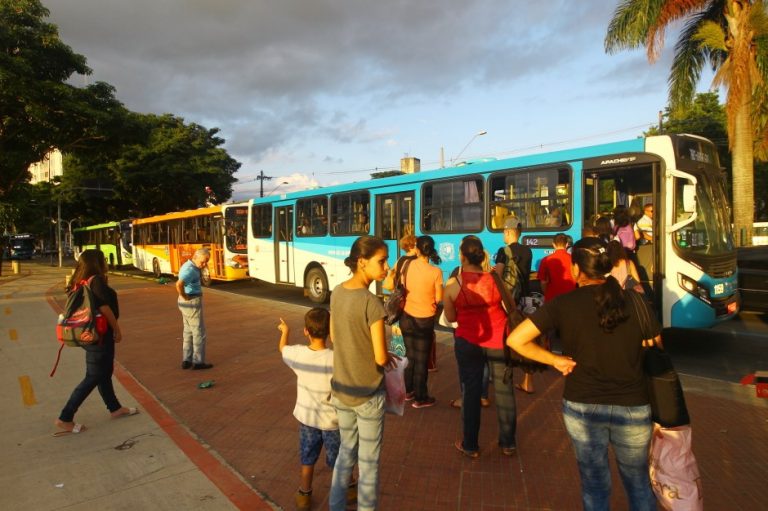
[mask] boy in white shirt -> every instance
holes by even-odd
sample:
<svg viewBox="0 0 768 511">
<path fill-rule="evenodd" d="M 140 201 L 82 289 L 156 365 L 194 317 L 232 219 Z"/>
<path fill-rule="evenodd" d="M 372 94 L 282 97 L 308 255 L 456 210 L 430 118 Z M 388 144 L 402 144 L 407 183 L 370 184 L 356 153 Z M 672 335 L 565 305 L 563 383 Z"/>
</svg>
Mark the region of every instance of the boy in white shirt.
<svg viewBox="0 0 768 511">
<path fill-rule="evenodd" d="M 299 422 L 299 440 L 301 471 L 300 486 L 296 495 L 296 505 L 299 510 L 310 509 L 314 466 L 319 457 L 322 447 L 325 446 L 327 466 L 333 468 L 337 457 L 340 443 L 337 414 L 329 400 L 333 370 L 333 352 L 325 345 L 330 329 L 330 313 L 326 309 L 314 308 L 306 312 L 304 332 L 309 341 L 308 345 L 288 345 L 289 327 L 281 318 L 278 328 L 281 332 L 279 347 L 283 360 L 297 375 L 297 398 L 293 414 Z"/>
</svg>

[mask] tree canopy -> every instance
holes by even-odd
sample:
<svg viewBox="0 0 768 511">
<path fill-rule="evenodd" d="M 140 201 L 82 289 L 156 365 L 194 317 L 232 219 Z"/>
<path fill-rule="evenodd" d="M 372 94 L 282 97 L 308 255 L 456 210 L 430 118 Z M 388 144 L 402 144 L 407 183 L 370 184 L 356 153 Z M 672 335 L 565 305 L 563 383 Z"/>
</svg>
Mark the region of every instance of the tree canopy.
<svg viewBox="0 0 768 511">
<path fill-rule="evenodd" d="M 235 173 L 241 165 L 227 154 L 217 128 L 209 129 L 171 114 L 158 115 L 129 112 L 117 98 L 115 88 L 102 81 L 80 88 L 68 82 L 73 76 L 91 74 L 85 57 L 76 53 L 59 38 L 57 26 L 45 21 L 50 12 L 37 0 L 0 0 L 0 168 L 0 230 L 29 229 L 44 229 L 45 225 L 31 219 L 25 211 L 47 211 L 48 216 L 61 202 L 63 218 L 80 218 L 84 224 L 193 208 L 203 205 L 208 195 L 204 187 L 209 186 L 219 199 L 226 200 L 231 196 Z M 57 147 L 64 155 L 64 175 L 60 185 L 47 183 L 30 187 L 28 167 Z"/>
</svg>

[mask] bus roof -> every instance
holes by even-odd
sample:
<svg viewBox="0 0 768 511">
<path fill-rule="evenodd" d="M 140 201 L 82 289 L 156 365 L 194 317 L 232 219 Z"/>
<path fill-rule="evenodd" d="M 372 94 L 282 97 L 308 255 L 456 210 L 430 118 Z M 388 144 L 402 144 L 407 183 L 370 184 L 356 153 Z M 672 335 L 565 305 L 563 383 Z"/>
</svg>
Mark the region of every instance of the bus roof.
<svg viewBox="0 0 768 511">
<path fill-rule="evenodd" d="M 292 199 L 335 193 L 353 192 L 358 190 L 409 184 L 429 180 L 454 177 L 479 173 L 486 173 L 516 168 L 522 168 L 555 163 L 576 161 L 592 157 L 631 152 L 641 152 L 645 150 L 645 138 L 640 137 L 634 139 L 604 144 L 522 156 L 504 159 L 482 161 L 483 159 L 470 162 L 460 161 L 458 166 L 426 170 L 414 173 L 337 185 L 294 192 L 273 196 L 251 199 L 249 203 L 269 203 Z"/>
<path fill-rule="evenodd" d="M 212 215 L 221 213 L 222 209 L 221 205 L 208 207 L 169 213 L 150 217 L 134 219 L 132 223 L 136 224 L 153 223 L 169 220 L 186 218 Z"/>
</svg>

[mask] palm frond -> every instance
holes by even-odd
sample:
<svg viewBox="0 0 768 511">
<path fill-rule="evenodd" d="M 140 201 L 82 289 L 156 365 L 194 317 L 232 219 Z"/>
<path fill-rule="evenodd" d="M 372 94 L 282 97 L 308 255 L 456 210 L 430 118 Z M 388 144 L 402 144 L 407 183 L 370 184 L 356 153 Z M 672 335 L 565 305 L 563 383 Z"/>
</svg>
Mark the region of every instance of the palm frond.
<svg viewBox="0 0 768 511">
<path fill-rule="evenodd" d="M 766 9 L 766 5 L 761 1 L 755 1 L 751 9 L 749 22 L 754 34 L 755 39 L 768 37 L 768 12 Z"/>
<path fill-rule="evenodd" d="M 666 27 L 675 21 L 688 17 L 704 10 L 712 0 L 667 0 L 662 3 L 655 20 L 648 28 L 646 44 L 649 62 L 654 62 L 660 54 L 663 47 L 664 38 L 664 34 Z"/>
<path fill-rule="evenodd" d="M 713 50 L 718 50 L 727 51 L 725 36 L 722 26 L 710 20 L 706 20 L 701 25 L 693 37 L 701 46 Z"/>
<path fill-rule="evenodd" d="M 690 104 L 695 94 L 697 84 L 700 79 L 705 64 L 709 61 L 713 70 L 717 70 L 727 58 L 726 52 L 701 46 L 695 36 L 705 22 L 713 22 L 723 27 L 724 20 L 721 2 L 715 2 L 707 10 L 691 16 L 681 32 L 675 46 L 674 57 L 668 81 L 669 85 L 669 100 L 671 111 L 678 112 L 683 107 Z"/>
<path fill-rule="evenodd" d="M 609 24 L 604 44 L 606 53 L 612 54 L 620 50 L 636 48 L 646 43 L 649 28 L 656 23 L 656 19 L 665 0 L 624 0 L 616 9 Z"/>
</svg>

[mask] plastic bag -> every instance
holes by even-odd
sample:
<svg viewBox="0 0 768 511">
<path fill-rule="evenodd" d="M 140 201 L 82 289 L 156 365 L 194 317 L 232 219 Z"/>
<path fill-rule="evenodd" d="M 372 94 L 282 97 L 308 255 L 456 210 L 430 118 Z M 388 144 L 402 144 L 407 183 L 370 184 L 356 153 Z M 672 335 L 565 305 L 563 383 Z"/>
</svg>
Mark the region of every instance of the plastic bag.
<svg viewBox="0 0 768 511">
<path fill-rule="evenodd" d="M 691 448 L 691 426 L 682 426 L 674 428 L 661 428 L 656 424 L 651 444 L 651 451 L 649 459 L 649 470 L 652 487 L 660 505 L 668 511 L 703 511 L 703 497 L 701 487 L 701 480 L 696 460 Z"/>
<path fill-rule="evenodd" d="M 408 357 L 402 357 L 397 363 L 395 368 L 385 372 L 385 385 L 386 389 L 385 412 L 401 416 L 404 414 L 406 391 L 404 377 L 404 371 L 408 364 Z"/>
</svg>

